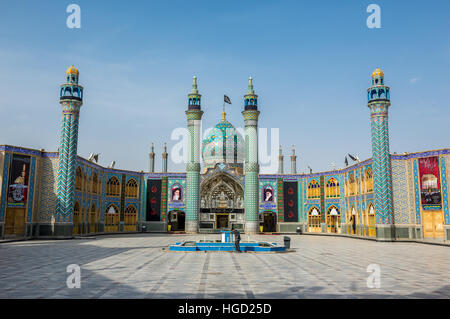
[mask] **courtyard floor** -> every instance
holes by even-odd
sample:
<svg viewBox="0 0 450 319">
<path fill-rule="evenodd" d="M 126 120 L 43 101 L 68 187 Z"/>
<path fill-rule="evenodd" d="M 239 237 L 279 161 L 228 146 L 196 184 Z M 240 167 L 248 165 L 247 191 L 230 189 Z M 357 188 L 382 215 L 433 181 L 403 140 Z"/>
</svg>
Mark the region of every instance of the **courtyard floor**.
<svg viewBox="0 0 450 319">
<path fill-rule="evenodd" d="M 290 235 L 293 252 L 281 253 L 181 252 L 167 252 L 162 248 L 181 240 L 218 239 L 219 235 L 206 235 L 129 234 L 123 235 L 100 236 L 82 239 L 51 241 L 38 240 L 4 243 L 0 244 L 0 298 L 231 298 L 450 298 L 450 247 L 412 243 L 385 243 L 341 237 Z M 81 266 L 81 288 L 68 289 L 66 281 L 70 274 L 65 270 L 70 263 Z M 372 273 L 367 272 L 367 266 L 376 264 L 380 271 L 380 288 L 368 288 L 367 279 Z M 250 236 L 250 240 L 257 240 L 282 243 L 284 236 Z M 241 240 L 246 241 L 249 236 L 243 235 Z"/>
</svg>

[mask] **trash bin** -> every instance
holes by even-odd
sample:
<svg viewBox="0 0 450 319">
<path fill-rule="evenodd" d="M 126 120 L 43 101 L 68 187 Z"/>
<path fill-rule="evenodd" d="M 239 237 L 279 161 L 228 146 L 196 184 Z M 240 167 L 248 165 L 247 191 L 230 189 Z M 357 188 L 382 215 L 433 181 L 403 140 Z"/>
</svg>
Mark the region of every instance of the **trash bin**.
<svg viewBox="0 0 450 319">
<path fill-rule="evenodd" d="M 146 232 L 146 227 L 147 229 L 146 225 L 143 225 L 142 228 L 142 232 Z"/>
<path fill-rule="evenodd" d="M 289 249 L 290 247 L 290 241 L 291 241 L 290 237 L 285 236 L 284 239 L 284 245 L 286 249 Z"/>
<path fill-rule="evenodd" d="M 297 227 L 296 229 L 296 233 L 299 235 L 302 234 L 301 227 Z"/>
</svg>

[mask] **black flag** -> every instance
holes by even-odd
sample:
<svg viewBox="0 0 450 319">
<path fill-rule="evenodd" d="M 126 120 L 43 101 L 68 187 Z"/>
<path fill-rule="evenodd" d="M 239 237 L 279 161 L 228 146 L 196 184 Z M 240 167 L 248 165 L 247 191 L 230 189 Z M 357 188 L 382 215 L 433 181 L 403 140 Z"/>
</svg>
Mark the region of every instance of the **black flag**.
<svg viewBox="0 0 450 319">
<path fill-rule="evenodd" d="M 345 156 L 345 165 L 348 166 L 348 163 L 347 156 Z"/>
<path fill-rule="evenodd" d="M 357 161 L 357 159 L 353 156 L 350 154 L 348 154 L 350 158 L 354 161 Z"/>
<path fill-rule="evenodd" d="M 227 104 L 232 104 L 230 98 L 228 96 L 224 95 L 224 102 L 229 103 Z"/>
</svg>

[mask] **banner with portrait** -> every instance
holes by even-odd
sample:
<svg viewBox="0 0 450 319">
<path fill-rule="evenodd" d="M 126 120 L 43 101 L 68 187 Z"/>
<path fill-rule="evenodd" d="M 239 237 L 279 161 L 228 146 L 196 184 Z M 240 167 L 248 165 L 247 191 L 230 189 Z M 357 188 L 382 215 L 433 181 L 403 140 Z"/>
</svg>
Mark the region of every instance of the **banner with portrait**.
<svg viewBox="0 0 450 319">
<path fill-rule="evenodd" d="M 424 209 L 441 209 L 442 202 L 441 191 L 439 167 L 438 157 L 430 157 L 426 158 L 418 158 L 419 170 L 419 177 L 420 183 L 421 199 L 422 205 Z"/>
<path fill-rule="evenodd" d="M 10 170 L 8 188 L 8 207 L 25 207 L 27 201 L 29 180 L 30 160 L 30 156 L 17 155 L 13 155 L 12 164 L 11 162 Z"/>
</svg>

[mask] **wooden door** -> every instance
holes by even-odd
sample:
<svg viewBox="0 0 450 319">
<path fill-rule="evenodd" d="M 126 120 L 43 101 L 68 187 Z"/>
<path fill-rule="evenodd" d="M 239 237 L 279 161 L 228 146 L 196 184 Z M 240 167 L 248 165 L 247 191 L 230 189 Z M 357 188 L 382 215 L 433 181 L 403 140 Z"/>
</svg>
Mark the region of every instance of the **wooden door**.
<svg viewBox="0 0 450 319">
<path fill-rule="evenodd" d="M 443 238 L 444 236 L 443 219 L 443 215 L 442 211 L 423 211 L 423 216 L 422 214 L 423 222 L 423 226 L 424 238 Z"/>
<path fill-rule="evenodd" d="M 5 230 L 4 234 L 7 235 L 19 235 L 24 236 L 25 232 L 25 208 L 8 208 L 6 209 L 5 220 Z"/>
</svg>

